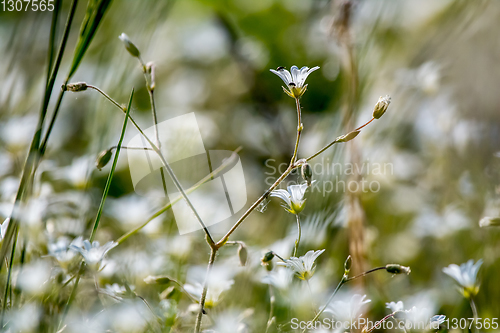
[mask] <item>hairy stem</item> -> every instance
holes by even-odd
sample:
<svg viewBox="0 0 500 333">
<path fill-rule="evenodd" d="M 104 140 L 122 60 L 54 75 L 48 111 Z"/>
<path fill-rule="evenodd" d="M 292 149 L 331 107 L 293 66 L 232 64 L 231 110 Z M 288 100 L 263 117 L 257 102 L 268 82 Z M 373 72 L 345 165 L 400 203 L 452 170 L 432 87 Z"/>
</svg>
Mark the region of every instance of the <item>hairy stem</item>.
<svg viewBox="0 0 500 333">
<path fill-rule="evenodd" d="M 215 248 L 211 248 L 211 252 L 209 261 L 208 263 L 206 275 L 201 296 L 199 305 L 200 305 L 198 314 L 196 320 L 194 333 L 199 333 L 201 328 L 202 317 L 204 312 L 204 307 L 208 290 L 208 282 L 210 273 L 214 263 L 217 251 L 217 249 Z"/>
</svg>

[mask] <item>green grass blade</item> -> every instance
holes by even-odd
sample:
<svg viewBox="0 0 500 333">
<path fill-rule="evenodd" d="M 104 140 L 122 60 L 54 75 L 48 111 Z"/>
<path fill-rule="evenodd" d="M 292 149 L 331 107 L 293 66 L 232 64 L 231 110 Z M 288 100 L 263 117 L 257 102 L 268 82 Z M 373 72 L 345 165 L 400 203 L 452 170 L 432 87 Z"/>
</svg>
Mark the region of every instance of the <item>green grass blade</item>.
<svg viewBox="0 0 500 333">
<path fill-rule="evenodd" d="M 134 90 L 132 90 L 127 107 L 125 118 L 123 125 L 121 134 L 115 153 L 114 159 L 105 187 L 98 210 L 92 231 L 89 239 L 91 243 L 94 240 L 97 229 L 99 225 L 100 220 L 104 206 L 110 187 L 111 183 L 117 163 L 125 133 L 131 107 L 131 105 L 134 93 Z"/>
<path fill-rule="evenodd" d="M 79 40 L 75 49 L 74 56 L 68 78 L 70 78 L 76 71 L 96 32 L 112 0 L 89 0 L 85 17 L 81 27 Z"/>
</svg>

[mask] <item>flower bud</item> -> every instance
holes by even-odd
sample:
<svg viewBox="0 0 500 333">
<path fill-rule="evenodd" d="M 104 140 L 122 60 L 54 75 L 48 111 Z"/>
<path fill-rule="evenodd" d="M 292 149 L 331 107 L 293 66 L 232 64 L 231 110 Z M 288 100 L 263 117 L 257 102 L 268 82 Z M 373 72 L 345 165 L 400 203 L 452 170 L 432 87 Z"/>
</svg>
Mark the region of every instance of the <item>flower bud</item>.
<svg viewBox="0 0 500 333">
<path fill-rule="evenodd" d="M 78 83 L 73 83 L 67 84 L 65 88 L 67 91 L 76 92 L 83 91 L 87 90 L 87 84 L 84 82 L 76 82 Z"/>
<path fill-rule="evenodd" d="M 136 46 L 131 42 L 128 36 L 124 33 L 122 33 L 119 37 L 120 40 L 124 43 L 125 47 L 129 53 L 133 56 L 137 58 L 139 58 L 140 54 L 140 52 Z"/>
<path fill-rule="evenodd" d="M 500 217 L 484 217 L 479 221 L 479 225 L 481 228 L 485 227 L 496 226 L 500 226 Z"/>
<path fill-rule="evenodd" d="M 343 274 L 348 275 L 352 265 L 352 259 L 350 255 L 349 255 L 346 260 L 344 264 L 345 273 Z"/>
<path fill-rule="evenodd" d="M 263 264 L 264 263 L 267 263 L 271 261 L 274 257 L 274 253 L 271 251 L 270 251 L 266 253 L 261 260 Z"/>
<path fill-rule="evenodd" d="M 383 116 L 383 115 L 386 111 L 388 107 L 391 102 L 391 97 L 388 95 L 387 95 L 384 97 L 381 96 L 378 101 L 374 108 L 373 114 L 373 118 L 378 119 Z"/>
<path fill-rule="evenodd" d="M 308 186 L 311 186 L 313 174 L 311 166 L 307 163 L 304 163 L 301 168 L 301 172 L 302 178 L 306 181 Z"/>
<path fill-rule="evenodd" d="M 110 160 L 112 155 L 112 150 L 115 148 L 113 147 L 110 148 L 101 152 L 98 156 L 96 160 L 96 165 L 97 169 L 102 170 L 102 168 L 106 166 Z"/>
<path fill-rule="evenodd" d="M 244 243 L 242 241 L 238 249 L 238 256 L 240 263 L 241 266 L 245 266 L 248 258 L 248 252 L 246 247 Z"/>
<path fill-rule="evenodd" d="M 398 264 L 389 264 L 385 266 L 386 271 L 392 274 L 400 274 L 404 273 L 408 275 L 409 273 L 410 275 L 411 271 L 410 267 L 402 266 Z"/>
<path fill-rule="evenodd" d="M 355 138 L 360 132 L 359 130 L 357 131 L 353 131 L 342 136 L 340 136 L 335 140 L 338 142 L 347 142 Z"/>
<path fill-rule="evenodd" d="M 144 280 L 145 283 L 148 284 L 167 284 L 173 280 L 170 277 L 166 276 L 154 276 L 148 275 Z"/>
</svg>

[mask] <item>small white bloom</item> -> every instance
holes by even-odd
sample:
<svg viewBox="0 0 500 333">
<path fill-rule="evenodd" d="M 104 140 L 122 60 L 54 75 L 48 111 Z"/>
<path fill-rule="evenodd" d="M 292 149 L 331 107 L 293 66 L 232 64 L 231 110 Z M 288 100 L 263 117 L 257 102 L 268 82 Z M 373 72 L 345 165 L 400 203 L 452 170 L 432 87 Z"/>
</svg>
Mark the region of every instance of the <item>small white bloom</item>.
<svg viewBox="0 0 500 333">
<path fill-rule="evenodd" d="M 108 251 L 117 246 L 118 243 L 111 241 L 100 247 L 99 241 L 95 241 L 91 244 L 88 239 L 83 241 L 83 246 L 78 246 L 73 243 L 70 246 L 70 248 L 78 252 L 83 256 L 86 263 L 88 265 L 94 269 L 99 270 L 101 263 Z"/>
<path fill-rule="evenodd" d="M 477 274 L 483 262 L 482 259 L 478 260 L 476 264 L 474 264 L 474 260 L 472 259 L 465 263 L 464 263 L 459 266 L 455 264 L 452 264 L 447 267 L 443 268 L 443 272 L 453 278 L 464 290 L 464 294 L 466 297 L 473 296 L 477 294 L 480 288 L 476 284 Z"/>
<path fill-rule="evenodd" d="M 54 243 L 50 243 L 48 246 L 48 255 L 56 259 L 59 263 L 61 267 L 66 270 L 76 256 L 77 252 L 74 248 L 70 248 L 69 240 L 65 237 L 61 237 L 58 241 Z M 71 244 L 82 247 L 83 242 L 81 237 L 75 239 Z"/>
<path fill-rule="evenodd" d="M 304 85 L 305 81 L 310 74 L 319 68 L 318 66 L 311 68 L 305 66 L 300 69 L 296 65 L 292 66 L 290 71 L 286 70 L 284 67 L 280 67 L 276 70 L 270 68 L 270 71 L 280 77 L 286 85 L 288 89 L 287 90 L 284 86 L 283 89 L 290 97 L 295 98 L 299 98 L 304 94 L 307 89 L 307 85 Z"/>
<path fill-rule="evenodd" d="M 212 308 L 218 304 L 221 299 L 222 293 L 230 289 L 233 284 L 234 284 L 234 280 L 227 281 L 221 281 L 218 283 L 209 283 L 205 303 L 205 308 Z M 203 285 L 200 283 L 193 284 L 184 284 L 184 289 L 190 294 L 198 301 L 201 297 L 203 289 Z"/>
<path fill-rule="evenodd" d="M 354 322 L 362 315 L 362 311 L 365 304 L 366 304 L 372 301 L 370 299 L 366 299 L 366 295 L 355 294 L 347 301 L 336 301 L 330 304 L 325 311 L 332 313 L 336 321 L 345 323 L 349 323 Z M 346 330 L 350 327 L 345 327 Z"/>
<path fill-rule="evenodd" d="M 305 194 L 308 187 L 307 183 L 297 185 L 292 185 L 288 186 L 287 190 L 280 189 L 272 191 L 269 195 L 273 197 L 278 197 L 284 201 L 286 205 L 283 205 L 284 209 L 294 214 L 299 214 L 305 207 L 305 203 L 306 199 L 304 199 Z"/>
<path fill-rule="evenodd" d="M 386 303 L 386 307 L 392 311 L 393 312 L 403 311 L 404 309 L 404 305 L 402 301 L 398 301 L 397 303 L 394 302 Z"/>
<path fill-rule="evenodd" d="M 289 285 L 292 280 L 292 276 L 293 272 L 287 269 L 282 268 L 284 269 L 279 269 L 271 271 L 270 273 L 263 277 L 261 281 L 262 283 L 271 285 L 279 289 L 284 290 L 288 289 Z"/>
<path fill-rule="evenodd" d="M 285 266 L 290 269 L 295 273 L 297 277 L 303 280 L 309 280 L 313 275 L 316 267 L 315 260 L 326 250 L 322 249 L 323 250 L 314 251 L 312 250 L 307 252 L 305 255 L 298 258 L 292 257 L 284 262 L 279 262 L 278 265 Z"/>
</svg>

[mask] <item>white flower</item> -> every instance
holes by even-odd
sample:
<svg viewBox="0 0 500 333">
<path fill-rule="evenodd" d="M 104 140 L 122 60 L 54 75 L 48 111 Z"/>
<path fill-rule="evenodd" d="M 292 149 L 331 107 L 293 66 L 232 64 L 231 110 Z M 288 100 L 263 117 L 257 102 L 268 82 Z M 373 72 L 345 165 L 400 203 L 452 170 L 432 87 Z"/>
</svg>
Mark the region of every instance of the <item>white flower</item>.
<svg viewBox="0 0 500 333">
<path fill-rule="evenodd" d="M 283 263 L 281 262 L 277 265 L 285 266 L 290 269 L 295 273 L 297 277 L 303 280 L 309 280 L 313 275 L 316 267 L 315 260 L 326 250 L 322 250 L 314 251 L 312 250 L 307 252 L 305 255 L 298 258 L 292 257 Z"/>
<path fill-rule="evenodd" d="M 290 97 L 295 98 L 299 98 L 304 94 L 307 89 L 307 85 L 304 85 L 306 79 L 311 73 L 319 68 L 318 66 L 311 68 L 305 66 L 300 69 L 295 65 L 291 67 L 290 72 L 283 67 L 280 67 L 276 70 L 270 69 L 270 71 L 280 77 L 284 82 L 288 88 L 283 87 L 283 89 Z"/>
<path fill-rule="evenodd" d="M 100 247 L 99 241 L 95 241 L 91 244 L 88 240 L 83 240 L 83 247 L 78 246 L 73 243 L 70 246 L 70 248 L 78 252 L 83 256 L 86 263 L 88 265 L 94 269 L 98 270 L 102 261 L 109 250 L 110 250 L 118 245 L 118 243 L 111 241 Z"/>
<path fill-rule="evenodd" d="M 218 304 L 221 299 L 222 293 L 230 289 L 233 284 L 234 284 L 234 280 L 227 281 L 220 281 L 220 283 L 209 283 L 207 294 L 205 302 L 205 308 L 211 308 Z M 193 284 L 184 284 L 184 288 L 189 294 L 193 296 L 194 299 L 199 300 L 201 296 L 203 289 L 203 285 L 200 283 L 195 283 Z"/>
<path fill-rule="evenodd" d="M 366 304 L 372 301 L 370 299 L 366 299 L 366 295 L 353 294 L 349 301 L 336 301 L 330 304 L 325 311 L 332 313 L 336 321 L 346 323 L 354 322 L 362 315 L 362 311 L 365 304 Z"/>
<path fill-rule="evenodd" d="M 386 303 L 386 307 L 392 311 L 393 312 L 403 311 L 404 309 L 404 305 L 402 301 L 398 301 L 397 303 L 394 302 Z"/>
<path fill-rule="evenodd" d="M 404 304 L 401 300 L 396 303 L 394 302 L 386 303 L 386 307 L 390 309 L 394 313 L 400 313 L 400 316 L 394 316 L 394 319 L 399 320 L 403 320 L 406 322 L 406 326 L 411 327 L 418 329 L 424 330 L 425 328 L 438 329 L 440 324 L 444 322 L 447 316 L 441 315 L 435 315 L 431 317 L 432 311 L 426 307 L 418 306 L 414 306 L 406 311 L 404 308 Z"/>
<path fill-rule="evenodd" d="M 279 289 L 284 290 L 288 289 L 289 286 L 292 279 L 292 276 L 293 272 L 287 269 L 279 269 L 271 271 L 268 275 L 267 275 L 263 277 L 261 281 L 262 283 L 271 285 Z"/>
<path fill-rule="evenodd" d="M 476 284 L 477 275 L 480 267 L 483 263 L 482 259 L 478 260 L 476 264 L 474 264 L 474 260 L 472 259 L 465 263 L 464 263 L 459 266 L 455 264 L 452 264 L 447 267 L 443 268 L 443 272 L 451 277 L 456 280 L 459 285 L 464 288 L 464 295 L 467 297 L 477 295 L 479 288 Z"/>
<path fill-rule="evenodd" d="M 288 186 L 287 190 L 280 189 L 274 190 L 269 195 L 273 197 L 278 197 L 284 201 L 286 205 L 283 205 L 284 209 L 294 214 L 299 214 L 305 207 L 305 203 L 306 199 L 304 199 L 305 193 L 308 187 L 307 183 L 297 185 L 292 185 Z"/>
<path fill-rule="evenodd" d="M 61 237 L 58 241 L 54 243 L 50 243 L 48 246 L 48 255 L 56 259 L 59 263 L 61 267 L 66 270 L 73 260 L 78 252 L 73 248 L 69 246 L 73 245 L 79 247 L 81 247 L 83 244 L 82 238 L 80 237 L 76 239 L 69 245 L 69 240 L 65 237 Z"/>
</svg>

